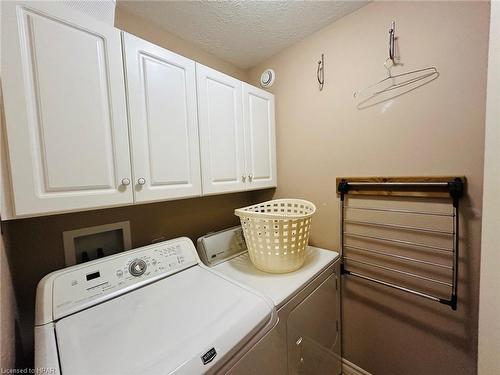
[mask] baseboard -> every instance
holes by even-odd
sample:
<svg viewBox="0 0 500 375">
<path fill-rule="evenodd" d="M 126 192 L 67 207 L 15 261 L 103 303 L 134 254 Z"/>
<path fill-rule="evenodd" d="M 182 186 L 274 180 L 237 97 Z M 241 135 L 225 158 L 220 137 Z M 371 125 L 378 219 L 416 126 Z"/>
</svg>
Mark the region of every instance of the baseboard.
<svg viewBox="0 0 500 375">
<path fill-rule="evenodd" d="M 344 358 L 342 358 L 342 374 L 345 375 L 371 375 L 370 373 L 358 366 L 349 361 Z"/>
</svg>

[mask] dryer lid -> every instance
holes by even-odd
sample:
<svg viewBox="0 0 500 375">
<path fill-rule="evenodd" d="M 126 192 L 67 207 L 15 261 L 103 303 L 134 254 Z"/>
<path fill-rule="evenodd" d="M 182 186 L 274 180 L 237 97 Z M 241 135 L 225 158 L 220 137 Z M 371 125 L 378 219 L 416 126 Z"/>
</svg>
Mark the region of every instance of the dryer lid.
<svg viewBox="0 0 500 375">
<path fill-rule="evenodd" d="M 247 252 L 243 254 L 216 265 L 212 269 L 240 283 L 260 292 L 272 299 L 278 309 L 281 307 L 324 270 L 330 266 L 340 256 L 337 252 L 310 246 L 306 249 L 306 257 L 303 266 L 299 269 L 290 273 L 276 274 L 269 273 L 258 270 L 252 263 Z"/>
<path fill-rule="evenodd" d="M 265 326 L 273 316 L 273 307 L 262 297 L 198 266 L 189 269 L 60 320 L 55 325 L 62 374 L 167 374 L 172 372 L 185 373 L 202 373 L 212 368 L 216 368 L 232 356 Z"/>
</svg>

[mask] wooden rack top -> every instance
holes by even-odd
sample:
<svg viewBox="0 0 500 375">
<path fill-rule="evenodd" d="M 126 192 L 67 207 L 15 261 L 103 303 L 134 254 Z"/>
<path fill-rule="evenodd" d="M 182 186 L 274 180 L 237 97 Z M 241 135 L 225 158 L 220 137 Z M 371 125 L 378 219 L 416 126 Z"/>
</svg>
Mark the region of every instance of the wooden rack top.
<svg viewBox="0 0 500 375">
<path fill-rule="evenodd" d="M 466 180 L 464 176 L 405 176 L 401 177 L 337 177 L 336 182 L 338 194 L 382 196 L 399 196 L 410 197 L 433 198 L 460 198 L 463 192 L 464 186 Z"/>
</svg>

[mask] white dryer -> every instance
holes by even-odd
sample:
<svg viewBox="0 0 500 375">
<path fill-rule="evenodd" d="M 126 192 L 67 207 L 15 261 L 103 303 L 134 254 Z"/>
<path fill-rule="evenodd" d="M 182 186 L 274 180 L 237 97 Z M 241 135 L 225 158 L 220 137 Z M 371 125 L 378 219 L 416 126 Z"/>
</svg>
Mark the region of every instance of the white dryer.
<svg viewBox="0 0 500 375">
<path fill-rule="evenodd" d="M 214 270 L 223 275 L 264 294 L 272 299 L 278 311 L 279 323 L 227 372 L 237 375 L 266 373 L 275 375 L 284 374 L 341 374 L 340 305 L 340 287 L 338 277 L 340 269 L 339 255 L 337 252 L 309 246 L 303 267 L 296 271 L 284 274 L 274 274 L 263 272 L 255 268 L 249 258 L 242 232 L 239 226 L 198 238 L 198 251 L 201 259 Z"/>
<path fill-rule="evenodd" d="M 51 273 L 40 282 L 37 291 L 35 334 L 35 366 L 50 373 L 75 374 L 149 374 L 197 374 L 218 372 L 223 367 L 231 367 L 277 323 L 276 313 L 272 302 L 258 293 L 240 285 L 210 270 L 200 262 L 192 241 L 187 238 L 181 238 L 129 251 Z"/>
</svg>

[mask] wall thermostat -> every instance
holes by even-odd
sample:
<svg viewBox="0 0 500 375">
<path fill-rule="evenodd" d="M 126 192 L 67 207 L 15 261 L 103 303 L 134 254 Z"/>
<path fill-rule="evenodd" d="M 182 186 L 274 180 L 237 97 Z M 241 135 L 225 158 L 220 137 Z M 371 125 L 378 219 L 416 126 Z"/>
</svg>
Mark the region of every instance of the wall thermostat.
<svg viewBox="0 0 500 375">
<path fill-rule="evenodd" d="M 261 74 L 260 83 L 261 87 L 266 88 L 272 86 L 275 80 L 275 73 L 273 69 L 267 69 Z"/>
</svg>

